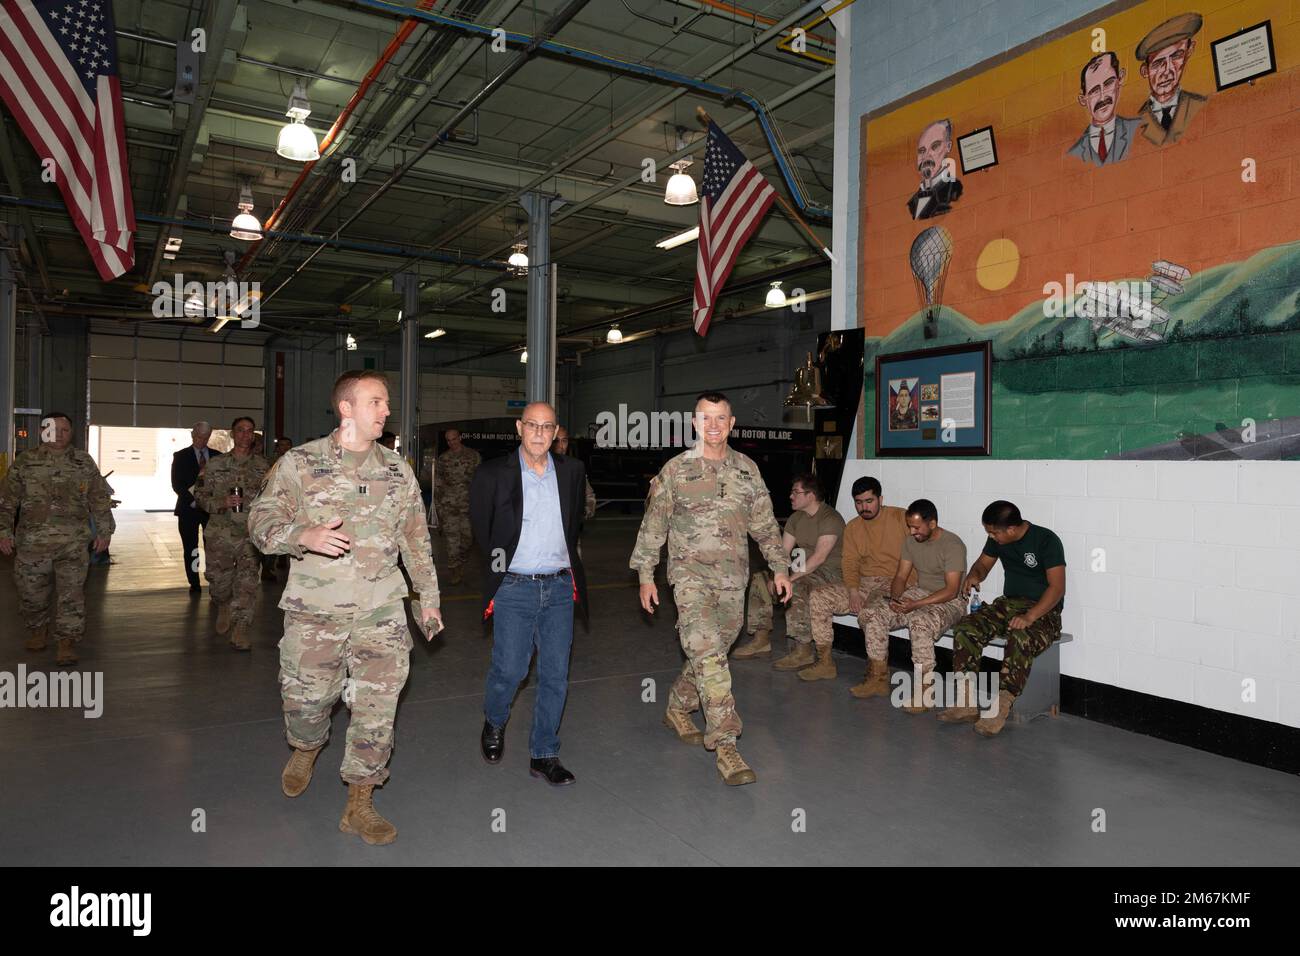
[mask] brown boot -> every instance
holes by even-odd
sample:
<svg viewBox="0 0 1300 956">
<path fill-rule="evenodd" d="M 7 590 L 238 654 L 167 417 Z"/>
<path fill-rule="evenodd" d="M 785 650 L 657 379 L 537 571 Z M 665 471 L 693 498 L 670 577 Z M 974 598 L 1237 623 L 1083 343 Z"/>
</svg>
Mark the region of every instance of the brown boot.
<svg viewBox="0 0 1300 956">
<path fill-rule="evenodd" d="M 850 693 L 855 697 L 861 699 L 867 699 L 877 696 L 888 696 L 890 692 L 889 677 L 889 670 L 887 661 L 868 660 L 868 667 L 862 682 L 850 688 Z"/>
<path fill-rule="evenodd" d="M 762 628 L 750 635 L 750 639 L 737 647 L 732 654 L 733 659 L 741 660 L 750 659 L 769 654 L 771 650 L 770 635 L 770 629 Z"/>
<path fill-rule="evenodd" d="M 813 663 L 815 659 L 812 643 L 796 643 L 794 649 L 788 654 L 773 663 L 773 668 L 782 671 L 792 671 Z"/>
<path fill-rule="evenodd" d="M 42 625 L 38 627 L 30 629 L 30 635 L 28 639 L 25 643 L 26 650 L 36 652 L 44 650 L 47 646 L 47 635 L 48 625 Z"/>
<path fill-rule="evenodd" d="M 986 737 L 995 736 L 1001 732 L 1010 714 L 1015 698 L 1009 691 L 1002 689 L 999 693 L 999 704 L 996 715 L 989 717 L 981 716 L 974 726 L 975 732 Z"/>
<path fill-rule="evenodd" d="M 690 715 L 686 712 L 669 706 L 663 719 L 663 723 L 677 734 L 678 739 L 688 744 L 699 745 L 703 742 L 703 732 L 698 729 Z"/>
<path fill-rule="evenodd" d="M 311 750 L 300 750 L 295 748 L 282 773 L 282 789 L 286 796 L 295 798 L 305 791 L 312 779 L 314 764 L 321 748 L 319 747 Z"/>
<path fill-rule="evenodd" d="M 230 645 L 236 650 L 241 651 L 247 651 L 251 650 L 251 644 L 248 639 L 246 623 L 235 624 L 230 641 Z"/>
<path fill-rule="evenodd" d="M 77 664 L 79 659 L 75 651 L 75 641 L 68 638 L 58 639 L 56 643 L 56 664 L 62 666 L 69 666 Z"/>
<path fill-rule="evenodd" d="M 933 669 L 925 669 L 919 675 L 914 670 L 912 676 L 912 692 L 911 699 L 901 707 L 903 712 L 914 715 L 921 714 L 934 710 L 933 705 L 926 702 L 926 689 L 931 686 L 934 679 Z"/>
<path fill-rule="evenodd" d="M 229 631 L 231 624 L 231 606 L 230 602 L 225 602 L 218 605 L 218 613 L 215 627 L 218 634 L 223 635 Z"/>
<path fill-rule="evenodd" d="M 833 679 L 837 677 L 837 668 L 831 653 L 831 645 L 819 645 L 815 645 L 816 663 L 799 671 L 797 675 L 802 681 L 812 681 L 828 679 Z"/>
<path fill-rule="evenodd" d="M 368 845 L 385 845 L 394 842 L 397 834 L 396 828 L 376 811 L 372 803 L 373 785 L 356 784 L 349 784 L 349 794 L 347 804 L 339 825 L 340 831 L 359 835 Z"/>
<path fill-rule="evenodd" d="M 739 786 L 756 782 L 756 776 L 753 771 L 739 754 L 734 742 L 719 744 L 716 749 L 716 765 L 725 783 L 729 786 Z"/>
</svg>

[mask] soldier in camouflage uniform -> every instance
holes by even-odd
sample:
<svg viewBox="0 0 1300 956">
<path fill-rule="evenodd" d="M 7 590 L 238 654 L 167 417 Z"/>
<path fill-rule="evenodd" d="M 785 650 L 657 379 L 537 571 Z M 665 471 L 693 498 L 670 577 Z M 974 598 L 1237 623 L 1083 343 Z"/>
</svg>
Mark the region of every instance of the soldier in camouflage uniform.
<svg viewBox="0 0 1300 956">
<path fill-rule="evenodd" d="M 933 679 L 936 663 L 934 642 L 964 615 L 965 605 L 960 593 L 960 584 L 966 568 L 966 548 L 959 535 L 939 527 L 937 507 L 927 499 L 917 499 L 907 508 L 905 518 L 910 538 L 903 543 L 898 569 L 887 593 L 867 602 L 858 616 L 863 629 L 869 660 L 878 662 L 886 671 L 890 629 L 908 628 L 913 664 L 911 700 L 901 708 L 908 714 L 920 714 L 929 709 L 925 689 Z M 916 583 L 910 586 L 908 582 L 915 572 Z"/>
<path fill-rule="evenodd" d="M 195 488 L 195 499 L 210 516 L 204 535 L 211 581 L 211 599 L 218 607 L 217 634 L 231 632 L 230 645 L 237 650 L 251 650 L 248 635 L 259 589 L 260 570 L 263 558 L 248 537 L 248 509 L 263 487 L 270 466 L 263 456 L 252 451 L 255 424 L 251 418 L 241 417 L 232 422 L 231 431 L 234 447 L 230 453 L 211 459 Z M 242 488 L 242 496 L 236 496 L 231 489 Z"/>
<path fill-rule="evenodd" d="M 95 523 L 94 551 L 107 552 L 114 528 L 112 491 L 89 454 L 71 447 L 72 422 L 64 413 L 51 413 L 41 421 L 41 445 L 18 456 L 0 484 L 0 553 L 15 556 L 14 572 L 22 617 L 30 634 L 25 646 L 31 652 L 45 649 L 50 628 L 50 585 L 52 576 L 57 596 L 53 617 L 53 633 L 57 643 L 56 663 L 70 666 L 78 661 L 74 647 L 83 637 L 85 626 L 84 587 L 89 564 L 88 545 L 92 543 L 91 518 Z"/>
<path fill-rule="evenodd" d="M 570 443 L 569 433 L 564 426 L 558 426 L 553 444 L 553 452 L 568 456 Z M 597 510 L 598 502 L 589 480 L 584 477 L 585 493 L 585 502 L 584 519 L 591 519 Z"/>
<path fill-rule="evenodd" d="M 448 447 L 436 460 L 434 490 L 434 505 L 446 548 L 450 581 L 458 585 L 463 579 L 463 569 L 472 541 L 472 532 L 469 519 L 469 488 L 474 472 L 482 461 L 479 453 L 463 445 L 460 431 L 455 428 L 446 429 L 445 436 Z"/>
<path fill-rule="evenodd" d="M 954 672 L 976 676 L 984 647 L 997 637 L 1007 638 L 999 679 L 999 701 L 995 715 L 981 716 L 978 706 L 949 706 L 938 718 L 948 723 L 976 720 L 975 731 L 987 738 L 1001 733 L 1015 700 L 1027 683 L 1033 659 L 1060 638 L 1066 581 L 1064 549 L 1059 537 L 1049 529 L 1026 522 L 1015 504 L 1000 500 L 991 503 L 984 511 L 981 520 L 989 537 L 979 557 L 962 583 L 962 597 L 978 587 L 997 561 L 1002 561 L 1004 573 L 1003 595 L 963 618 L 954 628 Z"/>
<path fill-rule="evenodd" d="M 350 790 L 340 829 L 373 844 L 392 843 L 397 830 L 373 808 L 372 789 L 387 780 L 397 702 L 408 675 L 411 641 L 403 607 L 408 588 L 397 565 L 399 553 L 423 607 L 416 615 L 429 639 L 441 625 L 438 588 L 418 481 L 401 456 L 376 444 L 388 412 L 388 391 L 382 372 L 348 371 L 335 383 L 333 399 L 341 424 L 333 434 L 292 449 L 278 460 L 248 517 L 248 531 L 253 544 L 265 553 L 287 553 L 295 559 L 279 607 L 285 610 L 285 633 L 280 645 L 280 675 L 287 739 L 294 751 L 281 777 L 285 794 L 294 798 L 307 789 L 316 757 L 329 736 L 331 710 L 341 695 L 352 711 L 341 772 Z"/>
<path fill-rule="evenodd" d="M 735 422 L 728 399 L 720 393 L 706 391 L 696 403 L 695 422 L 699 443 L 671 459 L 651 482 L 646 510 L 629 566 L 639 573 L 641 606 L 652 615 L 660 600 L 653 576 L 666 538 L 669 556 L 668 575 L 678 610 L 678 631 L 687 662 L 672 688 L 664 723 L 684 741 L 716 750 L 718 770 L 728 785 L 752 784 L 756 776 L 737 752 L 736 739 L 743 729 L 731 691 L 728 651 L 742 626 L 744 593 L 749 576 L 746 535 L 755 538 L 772 571 L 778 596 L 787 601 L 791 592 L 787 561 L 769 495 L 755 462 L 729 447 L 726 440 Z M 707 728 L 702 736 L 689 714 L 703 706 Z"/>
</svg>

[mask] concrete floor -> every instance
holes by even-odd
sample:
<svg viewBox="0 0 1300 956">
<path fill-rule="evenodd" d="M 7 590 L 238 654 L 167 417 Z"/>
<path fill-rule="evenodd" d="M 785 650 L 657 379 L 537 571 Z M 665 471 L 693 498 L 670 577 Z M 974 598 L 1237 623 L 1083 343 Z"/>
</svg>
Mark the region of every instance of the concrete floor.
<svg viewBox="0 0 1300 956">
<path fill-rule="evenodd" d="M 740 749 L 759 775 L 756 786 L 725 788 L 707 752 L 678 743 L 659 722 L 669 686 L 680 666 L 671 601 L 652 624 L 640 613 L 626 560 L 638 525 L 617 515 L 592 522 L 584 539 L 593 610 L 590 632 L 577 628 L 561 757 L 578 778 L 576 786 L 555 790 L 528 776 L 526 741 L 533 697 L 531 683 L 518 697 L 502 765 L 489 768 L 478 755 L 483 683 L 490 645 L 477 623 L 478 599 L 469 586 L 450 588 L 443 594 L 447 632 L 416 650 L 399 713 L 391 782 L 376 794 L 376 806 L 400 828 L 396 844 L 374 849 L 336 830 L 346 792 L 337 775 L 348 712 L 340 707 L 310 790 L 295 801 L 281 795 L 278 776 L 289 752 L 282 737 L 275 646 L 280 636 L 279 584 L 264 584 L 252 654 L 236 654 L 213 632 L 208 593 L 191 600 L 180 567 L 180 544 L 171 515 L 122 513 L 110 568 L 92 568 L 88 589 L 88 637 L 81 647 L 83 670 L 103 671 L 106 703 L 99 720 L 65 709 L 0 709 L 0 862 L 8 864 L 522 864 L 1251 865 L 1300 863 L 1300 778 L 1067 716 L 1010 727 L 995 740 L 849 696 L 863 662 L 841 657 L 839 679 L 807 685 L 761 661 L 735 663 L 732 673 L 745 730 Z M 0 671 L 52 665 L 53 655 L 24 652 L 9 559 L 0 558 Z M 658 702 L 642 702 L 645 679 L 654 680 Z M 1093 832 L 1096 809 L 1105 810 L 1105 833 Z M 195 833 L 191 823 L 201 808 L 207 831 Z"/>
</svg>

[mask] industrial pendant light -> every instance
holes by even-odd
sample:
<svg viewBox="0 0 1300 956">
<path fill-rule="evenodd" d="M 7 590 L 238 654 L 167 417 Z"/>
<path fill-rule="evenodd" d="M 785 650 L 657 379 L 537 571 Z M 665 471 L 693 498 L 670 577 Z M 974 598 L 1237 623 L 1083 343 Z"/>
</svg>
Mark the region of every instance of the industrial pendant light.
<svg viewBox="0 0 1300 956">
<path fill-rule="evenodd" d="M 671 163 L 669 167 L 675 171 L 667 183 L 664 201 L 668 205 L 681 206 L 694 204 L 699 201 L 696 185 L 692 177 L 684 171 L 692 165 L 692 159 L 688 156 Z M 676 147 L 679 152 L 687 147 L 684 127 L 676 127 Z"/>
<path fill-rule="evenodd" d="M 301 83 L 296 83 L 285 115 L 291 121 L 281 128 L 278 139 L 277 154 L 287 159 L 300 162 L 316 161 L 320 158 L 316 135 L 304 122 L 311 112 L 311 107 L 304 88 Z"/>
<path fill-rule="evenodd" d="M 263 238 L 261 222 L 252 213 L 254 206 L 250 185 L 245 181 L 241 187 L 238 207 L 240 211 L 232 221 L 230 236 L 236 239 L 247 241 L 259 241 Z"/>
<path fill-rule="evenodd" d="M 610 344 L 620 344 L 623 340 L 623 335 L 616 323 L 607 331 L 606 342 Z"/>
<path fill-rule="evenodd" d="M 507 261 L 509 267 L 512 274 L 519 276 L 526 276 L 528 271 L 529 261 L 528 257 L 525 252 L 527 246 L 526 242 L 520 241 L 513 244 L 513 251 Z"/>
<path fill-rule="evenodd" d="M 765 306 L 769 308 L 784 308 L 787 304 L 787 298 L 783 290 L 780 288 L 781 284 L 779 281 L 774 281 L 766 296 Z"/>
</svg>

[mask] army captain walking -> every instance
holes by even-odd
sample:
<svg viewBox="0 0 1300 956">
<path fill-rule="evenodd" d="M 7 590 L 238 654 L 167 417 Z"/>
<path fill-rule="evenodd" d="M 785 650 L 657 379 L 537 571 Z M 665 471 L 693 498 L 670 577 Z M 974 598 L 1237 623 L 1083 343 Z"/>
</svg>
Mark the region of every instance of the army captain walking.
<svg viewBox="0 0 1300 956">
<path fill-rule="evenodd" d="M 736 750 L 736 740 L 742 729 L 731 689 L 728 652 L 743 623 L 744 593 L 749 577 L 746 535 L 754 537 L 773 574 L 776 593 L 785 602 L 791 595 L 787 559 L 767 488 L 753 460 L 729 447 L 726 441 L 735 422 L 728 399 L 719 392 L 706 392 L 697 399 L 694 420 L 699 441 L 693 448 L 672 458 L 652 481 L 643 520 L 629 565 L 639 574 L 641 606 L 652 615 L 660 600 L 653 576 L 665 538 L 669 549 L 668 578 L 678 610 L 678 632 L 687 661 L 672 689 L 664 722 L 685 742 L 716 750 L 718 770 L 728 785 L 752 784 L 756 776 Z M 703 706 L 707 728 L 702 736 L 689 714 Z"/>
<path fill-rule="evenodd" d="M 280 645 L 280 679 L 287 740 L 294 751 L 281 777 L 286 796 L 300 796 L 311 780 L 313 764 L 329 736 L 331 711 L 341 695 L 352 711 L 340 775 L 349 785 L 348 802 L 338 828 L 374 845 L 392 843 L 398 831 L 373 808 L 372 789 L 386 781 L 398 698 L 408 677 L 411 640 L 402 603 L 408 590 L 397 564 L 399 553 L 422 604 L 421 623 L 430 637 L 429 622 L 441 623 L 438 588 L 419 484 L 400 455 L 376 443 L 389 410 L 386 381 L 381 373 L 372 370 L 345 372 L 335 383 L 332 400 L 341 424 L 331 435 L 292 449 L 278 460 L 248 517 L 249 537 L 263 553 L 286 553 L 295 558 L 280 605 L 285 611 L 285 633 Z"/>
</svg>

